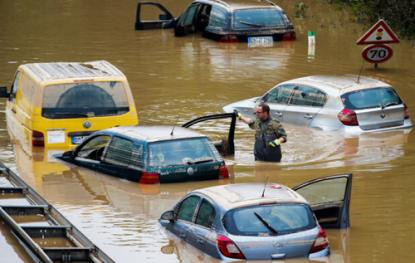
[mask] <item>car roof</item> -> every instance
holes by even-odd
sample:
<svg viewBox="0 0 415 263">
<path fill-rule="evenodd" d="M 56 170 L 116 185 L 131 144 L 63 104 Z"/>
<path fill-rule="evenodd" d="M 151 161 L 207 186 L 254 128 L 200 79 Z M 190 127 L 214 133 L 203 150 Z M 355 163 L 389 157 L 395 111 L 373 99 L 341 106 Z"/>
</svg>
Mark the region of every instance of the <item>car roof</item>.
<svg viewBox="0 0 415 263">
<path fill-rule="evenodd" d="M 207 136 L 193 130 L 181 127 L 167 126 L 161 126 L 128 126 L 116 127 L 108 129 L 103 131 L 103 133 L 119 134 L 125 137 L 137 140 L 141 140 L 149 142 L 161 141 L 168 140 L 172 140 L 188 138 L 202 138 Z M 173 136 L 171 134 L 173 129 Z"/>
<path fill-rule="evenodd" d="M 268 203 L 308 203 L 301 195 L 286 186 L 278 184 L 267 184 L 265 187 L 264 197 L 261 196 L 264 190 L 264 183 L 242 183 L 240 184 L 232 184 L 215 186 L 196 190 L 194 192 L 203 194 L 211 199 L 218 205 L 222 207 L 226 210 L 228 210 L 239 207 Z"/>
<path fill-rule="evenodd" d="M 221 5 L 229 10 L 245 9 L 250 8 L 275 8 L 279 10 L 283 10 L 277 5 L 269 1 L 263 0 L 265 1 L 251 0 L 250 2 L 244 1 L 244 2 L 236 0 L 196 0 L 195 2 L 207 3 L 208 4 L 216 3 Z"/>
<path fill-rule="evenodd" d="M 29 73 L 40 81 L 52 81 L 70 79 L 82 79 L 101 78 L 114 77 L 125 78 L 125 75 L 117 68 L 109 62 L 104 60 L 99 61 L 83 62 L 58 62 L 40 63 L 36 63 L 22 64 L 19 68 Z"/>
<path fill-rule="evenodd" d="M 371 88 L 380 87 L 391 86 L 386 83 L 379 80 L 367 77 L 354 75 L 342 75 L 338 76 L 320 75 L 315 75 L 289 80 L 277 85 L 293 83 L 297 84 L 310 85 L 318 87 L 323 91 L 330 93 L 343 94 L 352 91 Z"/>
</svg>

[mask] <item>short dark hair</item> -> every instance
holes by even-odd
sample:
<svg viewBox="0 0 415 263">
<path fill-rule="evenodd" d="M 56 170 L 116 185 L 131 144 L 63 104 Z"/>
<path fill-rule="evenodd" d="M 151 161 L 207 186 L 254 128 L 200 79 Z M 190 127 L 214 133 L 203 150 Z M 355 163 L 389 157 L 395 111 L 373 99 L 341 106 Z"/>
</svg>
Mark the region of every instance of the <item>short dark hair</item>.
<svg viewBox="0 0 415 263">
<path fill-rule="evenodd" d="M 262 102 L 257 106 L 260 107 L 262 111 L 264 111 L 268 113 L 270 112 L 270 108 L 268 104 L 264 102 Z"/>
</svg>

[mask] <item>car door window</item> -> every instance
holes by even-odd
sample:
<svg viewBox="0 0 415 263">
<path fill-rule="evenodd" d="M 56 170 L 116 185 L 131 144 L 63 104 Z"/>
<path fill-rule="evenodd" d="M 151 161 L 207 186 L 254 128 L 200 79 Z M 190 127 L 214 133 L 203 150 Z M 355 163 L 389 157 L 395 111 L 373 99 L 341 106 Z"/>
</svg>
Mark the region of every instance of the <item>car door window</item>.
<svg viewBox="0 0 415 263">
<path fill-rule="evenodd" d="M 319 90 L 315 88 L 306 86 L 296 86 L 292 92 L 292 96 L 289 102 L 290 105 L 303 106 L 320 107 L 324 106 L 324 105 L 326 101 L 326 94 Z"/>
<path fill-rule="evenodd" d="M 200 6 L 200 4 L 192 4 L 183 14 L 180 18 L 178 22 L 179 25 L 184 27 L 189 26 L 190 26 L 193 24 L 195 15 L 196 15 L 197 11 Z"/>
<path fill-rule="evenodd" d="M 223 9 L 217 6 L 213 6 L 211 11 L 208 25 L 209 28 L 225 29 L 227 27 L 226 18 L 226 10 Z"/>
<path fill-rule="evenodd" d="M 213 206 L 206 200 L 203 200 L 198 211 L 198 213 L 196 217 L 196 224 L 204 226 L 208 228 L 209 228 L 212 226 L 214 218 L 215 218 L 215 210 Z"/>
<path fill-rule="evenodd" d="M 96 160 L 100 160 L 104 150 L 111 138 L 111 136 L 105 135 L 99 135 L 87 141 L 82 145 L 81 145 L 79 149 L 76 153 L 76 157 L 79 157 L 87 159 Z"/>
<path fill-rule="evenodd" d="M 191 196 L 182 201 L 178 209 L 177 215 L 177 219 L 179 219 L 187 221 L 192 222 L 193 216 L 200 200 L 200 197 L 196 196 Z"/>
<path fill-rule="evenodd" d="M 10 100 L 14 101 L 16 97 L 17 90 L 19 83 L 19 81 L 21 73 L 19 72 L 17 72 L 15 78 L 13 82 L 11 91 Z"/>
<path fill-rule="evenodd" d="M 343 177 L 340 177 L 335 179 L 329 180 L 324 180 L 318 183 L 309 185 L 306 187 L 298 189 L 297 192 L 304 196 L 310 204 L 318 204 L 330 201 L 330 202 L 334 202 L 343 201 L 345 192 L 345 186 L 347 182 L 347 178 Z"/>
<path fill-rule="evenodd" d="M 293 92 L 294 86 L 295 85 L 283 85 L 276 87 L 266 94 L 263 98 L 264 102 L 270 103 L 287 104 Z"/>
<path fill-rule="evenodd" d="M 104 159 L 105 162 L 126 167 L 131 166 L 132 162 L 132 153 L 135 148 L 133 142 L 129 140 L 123 138 L 117 137 L 113 137 L 106 151 Z"/>
</svg>

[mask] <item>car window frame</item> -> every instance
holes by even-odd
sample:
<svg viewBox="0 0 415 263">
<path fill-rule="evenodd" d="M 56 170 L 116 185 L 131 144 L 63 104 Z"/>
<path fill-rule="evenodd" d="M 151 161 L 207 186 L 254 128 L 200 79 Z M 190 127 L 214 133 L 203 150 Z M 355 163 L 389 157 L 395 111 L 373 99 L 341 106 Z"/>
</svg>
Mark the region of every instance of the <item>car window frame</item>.
<svg viewBox="0 0 415 263">
<path fill-rule="evenodd" d="M 199 209 L 201 203 L 202 197 L 196 194 L 191 194 L 187 196 L 177 204 L 174 210 L 175 216 L 175 220 L 180 220 L 181 222 L 192 223 L 194 224 L 196 215 L 196 213 Z M 181 207 L 186 200 L 190 199 L 191 198 L 197 198 L 199 199 L 193 211 L 191 220 L 190 221 L 180 218 L 179 217 L 179 212 Z"/>
<path fill-rule="evenodd" d="M 322 90 L 314 86 L 301 84 L 294 84 L 293 92 L 292 92 L 289 100 L 288 101 L 287 106 L 306 107 L 319 108 L 323 108 L 327 102 L 328 100 L 328 94 Z M 292 102 L 294 98 L 296 88 L 301 93 L 302 93 L 301 90 L 303 88 L 312 89 L 317 91 L 323 94 L 324 96 L 324 102 L 321 106 L 317 105 L 309 105 L 297 104 L 293 104 Z"/>
<path fill-rule="evenodd" d="M 135 144 L 134 140 L 121 136 L 117 135 L 113 135 L 111 140 L 107 145 L 102 156 L 102 161 L 108 164 L 125 168 L 130 168 L 133 166 L 131 165 L 132 159 L 133 151 L 129 152 L 131 153 L 128 159 L 129 161 L 129 163 L 125 165 L 120 162 L 119 162 L 116 160 L 112 160 L 108 161 L 107 157 L 109 148 L 114 141 L 115 140 L 123 140 L 131 143 L 132 146 L 136 145 Z"/>
<path fill-rule="evenodd" d="M 198 205 L 198 207 L 196 212 L 194 216 L 194 224 L 200 227 L 202 227 L 208 229 L 213 229 L 214 227 L 214 225 L 215 219 L 218 213 L 217 213 L 215 205 L 213 205 L 213 202 L 212 202 L 206 198 L 202 197 Z M 197 220 L 203 204 L 205 202 L 210 205 L 213 209 L 213 215 L 212 220 L 209 226 L 206 226 L 201 224 L 197 222 Z"/>
</svg>

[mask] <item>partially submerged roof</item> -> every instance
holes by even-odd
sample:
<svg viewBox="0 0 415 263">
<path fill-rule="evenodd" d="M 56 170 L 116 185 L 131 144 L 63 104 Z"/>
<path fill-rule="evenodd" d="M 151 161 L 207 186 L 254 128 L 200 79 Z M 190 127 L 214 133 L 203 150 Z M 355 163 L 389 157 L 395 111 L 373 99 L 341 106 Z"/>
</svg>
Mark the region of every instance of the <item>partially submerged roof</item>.
<svg viewBox="0 0 415 263">
<path fill-rule="evenodd" d="M 232 10 L 240 9 L 253 8 L 265 8 L 263 7 L 275 8 L 281 10 L 282 10 L 279 6 L 274 3 L 270 1 L 264 0 L 253 0 L 246 2 L 248 1 L 229 0 L 200 0 L 197 2 L 204 2 L 209 3 L 207 2 L 213 3 L 211 2 L 220 4 L 225 7 Z"/>
<path fill-rule="evenodd" d="M 264 197 L 261 196 L 264 190 L 264 184 L 254 183 L 246 183 L 244 184 L 232 184 L 216 186 L 196 190 L 195 192 L 199 192 L 209 197 L 221 206 L 226 210 L 237 207 L 246 206 L 263 203 L 307 203 L 307 201 L 300 195 L 291 189 L 285 186 L 277 184 L 267 184 L 265 188 Z"/>
<path fill-rule="evenodd" d="M 150 142 L 168 140 L 181 139 L 185 138 L 189 138 L 208 137 L 193 130 L 181 127 L 165 126 L 125 126 L 123 127 L 116 127 L 106 130 L 108 132 L 121 134 L 125 136 L 129 137 L 133 139 L 142 140 Z M 173 129 L 173 136 L 171 134 Z"/>
<path fill-rule="evenodd" d="M 24 70 L 29 72 L 36 78 L 40 81 L 52 81 L 68 79 L 90 79 L 94 78 L 117 77 L 125 78 L 125 75 L 117 68 L 113 65 L 107 61 L 101 60 L 102 61 L 80 62 L 60 62 L 38 63 L 33 63 L 21 65 L 20 68 L 24 69 Z"/>
<path fill-rule="evenodd" d="M 381 87 L 390 86 L 390 85 L 379 80 L 367 77 L 354 75 L 341 75 L 337 76 L 321 75 L 314 75 L 290 80 L 283 83 L 295 83 L 300 84 L 317 86 L 324 91 L 330 91 L 338 93 L 342 93 L 354 90 L 369 88 L 374 87 Z"/>
</svg>

